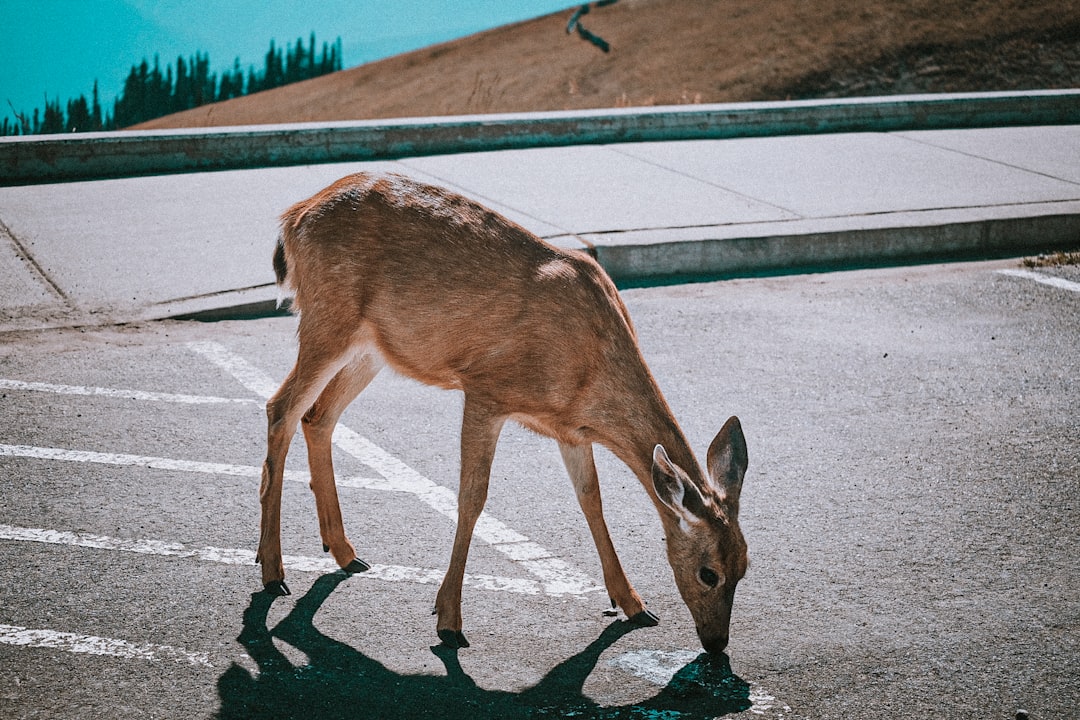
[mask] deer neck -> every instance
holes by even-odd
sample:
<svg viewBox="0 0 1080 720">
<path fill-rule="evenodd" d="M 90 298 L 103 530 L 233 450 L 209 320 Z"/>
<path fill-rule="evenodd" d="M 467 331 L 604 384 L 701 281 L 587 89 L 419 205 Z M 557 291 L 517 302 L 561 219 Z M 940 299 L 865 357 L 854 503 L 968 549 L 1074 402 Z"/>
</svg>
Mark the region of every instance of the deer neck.
<svg viewBox="0 0 1080 720">
<path fill-rule="evenodd" d="M 686 472 L 697 487 L 703 487 L 703 474 L 682 430 L 675 419 L 666 401 L 654 383 L 650 383 L 652 392 L 635 396 L 637 401 L 627 412 L 621 434 L 604 443 L 618 457 L 629 466 L 656 502 L 652 480 L 653 451 L 657 444 L 662 445 L 671 460 Z"/>
</svg>

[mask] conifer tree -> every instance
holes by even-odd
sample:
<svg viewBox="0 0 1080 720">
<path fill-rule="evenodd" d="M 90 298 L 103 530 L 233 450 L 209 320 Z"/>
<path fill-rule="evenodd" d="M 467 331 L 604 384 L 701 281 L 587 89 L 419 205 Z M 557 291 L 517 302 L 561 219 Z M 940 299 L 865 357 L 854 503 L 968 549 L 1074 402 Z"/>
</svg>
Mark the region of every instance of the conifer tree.
<svg viewBox="0 0 1080 720">
<path fill-rule="evenodd" d="M 66 122 L 64 128 L 67 132 L 90 131 L 92 124 L 92 120 L 89 105 L 84 95 L 80 95 L 77 99 L 69 100 L 67 104 Z"/>
<path fill-rule="evenodd" d="M 101 107 L 99 97 L 98 82 L 95 78 L 92 94 L 91 121 L 90 131 L 101 131 L 105 127 L 103 123 Z"/>
<path fill-rule="evenodd" d="M 64 132 L 64 116 L 60 107 L 60 103 L 59 99 L 51 103 L 46 97 L 46 101 L 43 119 L 39 131 L 42 134 L 51 134 Z"/>
<path fill-rule="evenodd" d="M 187 58 L 178 55 L 175 66 L 167 65 L 162 69 L 159 57 L 155 54 L 152 67 L 145 57 L 138 65 L 132 65 L 110 113 L 102 109 L 98 82 L 95 78 L 90 103 L 83 95 L 67 101 L 65 109 L 58 99 L 51 102 L 46 98 L 44 113 L 34 107 L 31 117 L 12 108 L 14 119 L 0 118 L 0 135 L 26 135 L 44 133 L 98 131 L 128 127 L 147 120 L 212 102 L 230 99 L 337 71 L 342 68 L 341 37 L 333 43 L 323 42 L 321 57 L 317 56 L 317 36 L 312 31 L 306 45 L 303 37 L 281 49 L 272 38 L 262 72 L 249 65 L 246 75 L 237 56 L 231 69 L 223 71 L 220 78 L 210 71 L 209 53 L 199 52 Z"/>
</svg>

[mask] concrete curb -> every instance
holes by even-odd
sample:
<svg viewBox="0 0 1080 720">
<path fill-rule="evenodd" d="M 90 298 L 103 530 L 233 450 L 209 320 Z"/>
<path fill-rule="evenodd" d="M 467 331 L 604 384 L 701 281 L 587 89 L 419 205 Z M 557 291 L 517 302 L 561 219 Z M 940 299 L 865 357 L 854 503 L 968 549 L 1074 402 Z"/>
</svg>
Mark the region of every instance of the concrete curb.
<svg viewBox="0 0 1080 720">
<path fill-rule="evenodd" d="M 1080 124 L 1080 90 L 980 93 L 712 105 L 431 118 L 153 131 L 132 131 L 0 138 L 0 185 L 20 185 L 186 172 L 389 159 L 414 156 L 571 145 L 825 133 L 1064 124 Z"/>
<path fill-rule="evenodd" d="M 758 227 L 680 229 L 676 231 L 646 231 L 600 245 L 598 237 L 586 235 L 583 240 L 594 243 L 593 255 L 621 287 L 626 287 L 779 274 L 790 274 L 935 262 L 993 259 L 1080 249 L 1080 201 L 1014 207 L 904 213 L 882 216 L 764 224 Z"/>
<path fill-rule="evenodd" d="M 1016 208 L 897 213 L 868 222 L 866 217 L 780 223 L 766 223 L 748 232 L 748 226 L 689 228 L 613 233 L 619 238 L 587 235 L 581 239 L 590 245 L 589 250 L 621 288 L 640 287 L 731 278 L 827 271 L 949 261 L 984 260 L 1036 254 L 1050 250 L 1080 250 L 1080 201 L 1026 206 L 1019 214 Z M 287 314 L 289 305 L 278 307 L 276 286 L 270 285 L 144 308 L 133 320 L 174 319 L 210 321 L 240 319 Z"/>
</svg>

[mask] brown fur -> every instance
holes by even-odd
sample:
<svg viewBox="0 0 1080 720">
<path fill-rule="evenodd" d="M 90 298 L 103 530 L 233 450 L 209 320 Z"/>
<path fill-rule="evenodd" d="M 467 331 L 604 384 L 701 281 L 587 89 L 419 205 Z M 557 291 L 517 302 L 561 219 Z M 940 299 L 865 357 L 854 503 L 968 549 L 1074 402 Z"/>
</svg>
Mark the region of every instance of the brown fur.
<svg viewBox="0 0 1080 720">
<path fill-rule="evenodd" d="M 343 568 L 357 557 L 343 530 L 333 480 L 329 435 L 341 412 L 385 364 L 412 379 L 465 393 L 458 528 L 449 569 L 437 598 L 438 630 L 461 640 L 460 592 L 471 531 L 485 501 L 492 454 L 503 423 L 509 418 L 558 441 L 599 551 L 609 594 L 628 616 L 645 620 L 644 604 L 621 568 L 604 523 L 590 445 L 600 442 L 637 474 L 659 510 L 671 548 L 681 548 L 670 560 L 707 649 L 726 645 L 730 595 L 745 569 L 745 547 L 734 515 L 746 457 L 738 421 L 729 422 L 713 444 L 729 450 L 733 442 L 744 449 L 722 468 L 720 480 L 702 473 L 638 349 L 630 317 L 610 279 L 590 256 L 551 246 L 501 216 L 457 194 L 398 175 L 358 174 L 342 179 L 285 212 L 274 263 L 280 284 L 292 289 L 299 316 L 299 352 L 296 366 L 267 406 L 270 432 L 263 481 L 263 521 L 259 555 L 266 584 L 282 580 L 279 517 L 281 475 L 288 443 L 298 421 L 303 418 L 323 539 Z M 704 562 L 725 578 L 726 589 L 702 594 L 692 587 Z M 657 480 L 654 447 L 670 460 Z"/>
</svg>

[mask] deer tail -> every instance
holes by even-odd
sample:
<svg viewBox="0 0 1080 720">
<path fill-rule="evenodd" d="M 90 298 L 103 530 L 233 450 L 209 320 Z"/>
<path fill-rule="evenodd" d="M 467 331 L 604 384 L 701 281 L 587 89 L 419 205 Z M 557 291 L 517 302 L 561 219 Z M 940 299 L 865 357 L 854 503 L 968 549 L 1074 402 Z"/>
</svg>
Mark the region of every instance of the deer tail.
<svg viewBox="0 0 1080 720">
<path fill-rule="evenodd" d="M 273 256 L 273 264 L 278 290 L 278 306 L 280 307 L 286 297 L 293 296 L 293 306 L 295 311 L 296 305 L 295 297 L 299 288 L 295 272 L 290 273 L 289 257 L 295 251 L 301 227 L 304 210 L 302 202 L 292 207 L 282 215 L 280 228 Z"/>
<path fill-rule="evenodd" d="M 284 238 L 279 235 L 273 258 L 273 265 L 276 277 L 276 282 L 278 286 L 287 287 L 288 266 L 285 253 Z"/>
<path fill-rule="evenodd" d="M 273 265 L 278 288 L 277 307 L 281 308 L 291 289 L 288 279 L 288 264 L 286 258 L 284 235 L 284 231 L 279 235 L 273 257 Z"/>
</svg>

